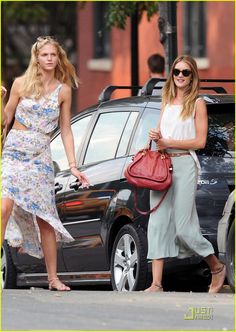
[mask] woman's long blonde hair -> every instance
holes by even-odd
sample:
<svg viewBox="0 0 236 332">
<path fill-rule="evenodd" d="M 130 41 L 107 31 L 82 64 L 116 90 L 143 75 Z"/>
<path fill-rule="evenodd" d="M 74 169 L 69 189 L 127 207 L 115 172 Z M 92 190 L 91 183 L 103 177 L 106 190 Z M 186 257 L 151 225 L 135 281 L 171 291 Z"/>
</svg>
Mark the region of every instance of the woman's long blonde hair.
<svg viewBox="0 0 236 332">
<path fill-rule="evenodd" d="M 196 62 L 191 56 L 187 55 L 182 55 L 177 57 L 173 63 L 167 80 L 165 85 L 163 89 L 162 100 L 162 104 L 164 108 L 166 104 L 170 103 L 176 96 L 177 92 L 176 90 L 176 86 L 174 82 L 173 74 L 173 70 L 175 69 L 176 64 L 182 61 L 189 65 L 190 69 L 192 73 L 191 80 L 189 85 L 186 89 L 184 95 L 183 108 L 180 116 L 184 120 L 191 116 L 193 114 L 196 100 L 199 92 L 199 87 L 200 83 L 198 71 Z"/>
<path fill-rule="evenodd" d="M 55 77 L 59 82 L 67 84 L 72 87 L 78 87 L 80 81 L 76 74 L 75 68 L 74 67 L 69 60 L 64 49 L 60 45 L 54 38 L 49 36 L 39 37 L 33 45 L 31 49 L 31 57 L 28 68 L 22 76 L 23 80 L 23 85 L 20 94 L 25 97 L 29 97 L 33 96 L 36 98 L 40 98 L 43 94 L 43 83 L 42 83 L 40 70 L 37 59 L 40 49 L 47 44 L 51 44 L 56 48 L 58 55 L 58 63 L 55 69 Z"/>
</svg>

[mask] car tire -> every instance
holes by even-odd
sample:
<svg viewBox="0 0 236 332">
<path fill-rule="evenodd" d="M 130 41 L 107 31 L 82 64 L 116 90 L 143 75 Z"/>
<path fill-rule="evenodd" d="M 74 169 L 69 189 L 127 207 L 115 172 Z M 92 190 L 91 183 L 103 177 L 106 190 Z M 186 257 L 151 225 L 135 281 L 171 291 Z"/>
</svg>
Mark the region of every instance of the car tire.
<svg viewBox="0 0 236 332">
<path fill-rule="evenodd" d="M 148 267 L 146 255 L 147 253 L 147 239 L 144 233 L 141 228 L 136 227 L 131 224 L 129 224 L 122 227 L 116 236 L 112 250 L 111 263 L 111 278 L 112 286 L 113 290 L 122 291 L 136 291 L 145 289 L 147 285 L 148 279 Z"/>
<path fill-rule="evenodd" d="M 226 264 L 227 274 L 227 278 L 229 285 L 233 292 L 235 292 L 235 269 L 234 271 L 235 263 L 235 222 L 233 221 L 230 228 L 227 239 L 226 252 Z"/>
<path fill-rule="evenodd" d="M 10 251 L 10 249 L 6 241 L 5 240 L 2 249 L 1 269 L 2 275 L 2 288 L 7 289 L 11 289 L 16 288 L 16 286 L 17 274 L 16 269 L 13 263 Z"/>
</svg>

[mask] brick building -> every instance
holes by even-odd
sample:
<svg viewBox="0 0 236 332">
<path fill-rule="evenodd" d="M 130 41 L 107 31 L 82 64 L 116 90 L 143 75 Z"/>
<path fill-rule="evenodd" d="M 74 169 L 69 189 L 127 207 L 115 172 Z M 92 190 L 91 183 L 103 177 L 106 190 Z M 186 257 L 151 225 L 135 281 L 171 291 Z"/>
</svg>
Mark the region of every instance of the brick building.
<svg viewBox="0 0 236 332">
<path fill-rule="evenodd" d="M 114 28 L 109 32 L 104 30 L 104 20 L 103 16 L 106 5 L 106 2 L 88 2 L 83 9 L 77 9 L 77 58 L 78 71 L 82 84 L 78 91 L 77 106 L 78 111 L 97 102 L 98 97 L 102 89 L 107 85 L 113 84 L 118 85 L 130 85 L 131 77 L 130 32 L 130 22 L 128 19 L 125 31 Z M 177 36 L 178 54 L 190 54 L 194 56 L 197 61 L 201 78 L 234 78 L 234 1 L 218 1 L 208 2 L 203 1 L 185 2 L 179 1 L 177 4 Z M 147 58 L 152 54 L 157 52 L 164 55 L 164 50 L 162 45 L 159 40 L 159 32 L 157 26 L 158 15 L 154 15 L 149 23 L 144 13 L 139 26 L 139 82 L 141 86 L 148 78 Z M 124 92 L 118 91 L 114 93 L 114 97 L 119 97 L 125 95 L 130 92 Z M 233 85 L 227 86 L 230 93 L 234 91 Z"/>
</svg>

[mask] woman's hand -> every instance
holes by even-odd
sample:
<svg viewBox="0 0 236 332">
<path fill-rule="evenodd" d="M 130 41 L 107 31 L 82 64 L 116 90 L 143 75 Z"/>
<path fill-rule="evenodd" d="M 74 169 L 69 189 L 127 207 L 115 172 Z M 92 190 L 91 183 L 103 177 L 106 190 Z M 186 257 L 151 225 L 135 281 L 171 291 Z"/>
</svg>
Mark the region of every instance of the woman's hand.
<svg viewBox="0 0 236 332">
<path fill-rule="evenodd" d="M 156 142 L 162 137 L 160 131 L 156 129 L 151 129 L 149 133 L 149 138 L 155 142 Z"/>
<path fill-rule="evenodd" d="M 1 86 L 1 95 L 2 99 L 6 96 L 7 92 L 6 88 L 3 86 Z"/>
<path fill-rule="evenodd" d="M 164 150 L 168 148 L 170 148 L 171 144 L 171 139 L 167 139 L 161 138 L 156 142 L 157 150 Z"/>
<path fill-rule="evenodd" d="M 86 176 L 75 167 L 71 167 L 71 174 L 75 176 L 79 181 L 82 185 L 82 188 L 89 188 L 90 184 L 89 181 Z"/>
</svg>

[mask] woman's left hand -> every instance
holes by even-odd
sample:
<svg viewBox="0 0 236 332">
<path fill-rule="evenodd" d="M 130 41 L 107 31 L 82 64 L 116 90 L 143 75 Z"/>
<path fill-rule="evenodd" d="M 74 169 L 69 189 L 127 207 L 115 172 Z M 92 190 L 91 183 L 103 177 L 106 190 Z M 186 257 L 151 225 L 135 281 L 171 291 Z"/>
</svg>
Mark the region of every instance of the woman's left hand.
<svg viewBox="0 0 236 332">
<path fill-rule="evenodd" d="M 80 172 L 76 167 L 72 167 L 71 170 L 71 174 L 78 178 L 79 182 L 82 184 L 82 188 L 89 188 L 90 184 L 88 179 L 87 178 L 84 173 Z"/>
<path fill-rule="evenodd" d="M 164 150 L 170 147 L 170 139 L 160 138 L 156 144 L 158 150 Z"/>
</svg>

